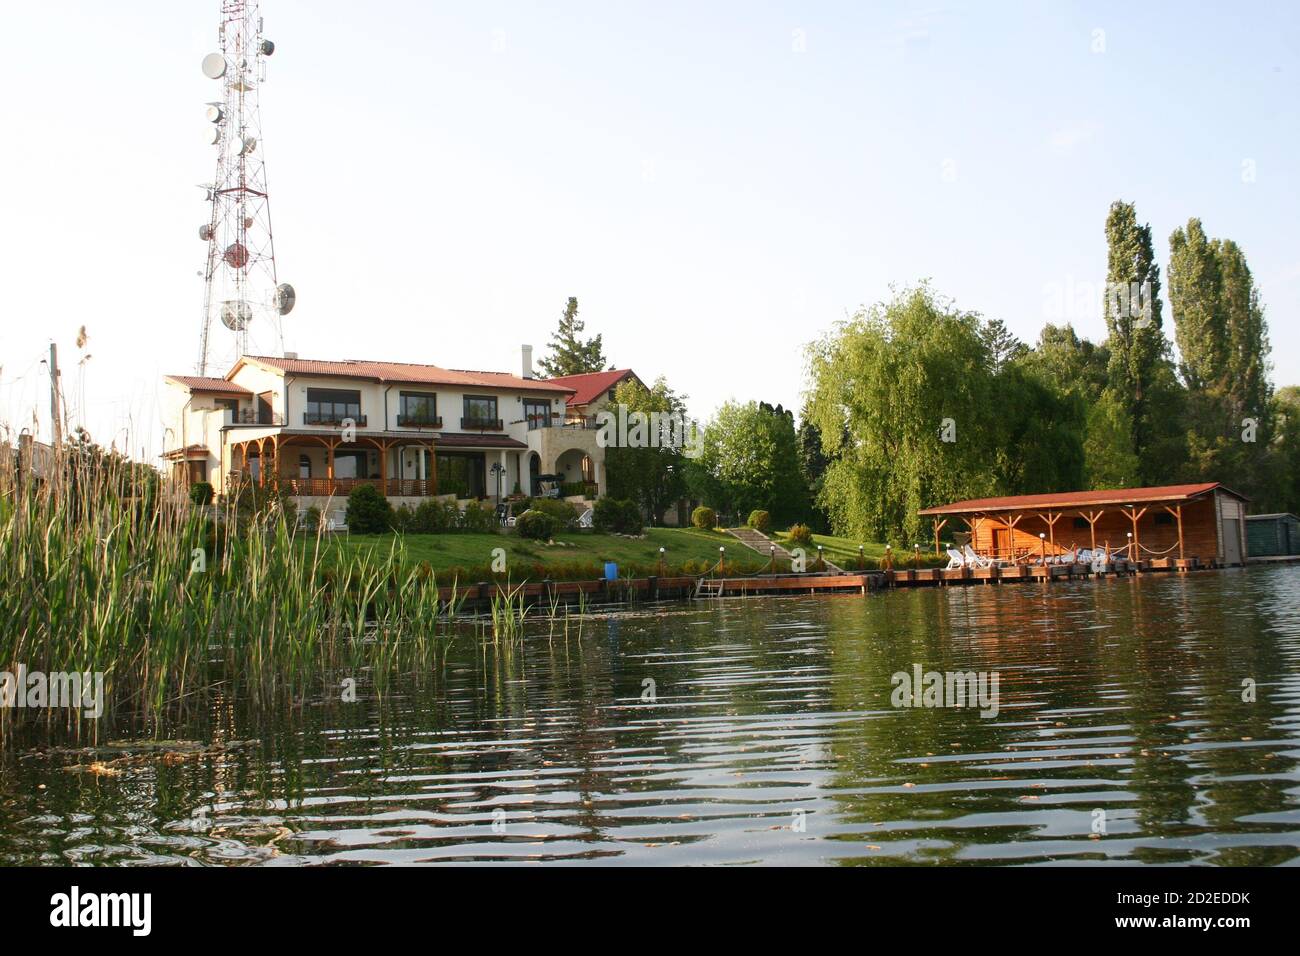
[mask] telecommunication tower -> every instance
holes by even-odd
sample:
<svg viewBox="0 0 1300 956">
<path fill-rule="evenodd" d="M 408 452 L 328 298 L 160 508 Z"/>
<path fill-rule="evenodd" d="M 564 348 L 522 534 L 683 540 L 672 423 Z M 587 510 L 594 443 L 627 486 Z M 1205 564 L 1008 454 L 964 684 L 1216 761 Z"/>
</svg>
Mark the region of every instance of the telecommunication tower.
<svg viewBox="0 0 1300 956">
<path fill-rule="evenodd" d="M 205 76 L 220 84 L 220 98 L 206 104 L 207 140 L 216 150 L 216 171 L 213 183 L 204 185 L 211 215 L 199 230 L 199 238 L 207 243 L 203 312 L 197 371 L 206 376 L 210 366 L 223 373 L 239 356 L 250 353 L 250 348 L 277 355 L 283 351 L 282 317 L 291 312 L 296 299 L 293 287 L 277 281 L 258 92 L 265 79 L 267 58 L 276 50 L 273 42 L 263 36 L 257 0 L 220 0 L 221 19 L 217 51 L 204 56 L 201 66 Z M 231 336 L 213 335 L 214 318 Z"/>
</svg>

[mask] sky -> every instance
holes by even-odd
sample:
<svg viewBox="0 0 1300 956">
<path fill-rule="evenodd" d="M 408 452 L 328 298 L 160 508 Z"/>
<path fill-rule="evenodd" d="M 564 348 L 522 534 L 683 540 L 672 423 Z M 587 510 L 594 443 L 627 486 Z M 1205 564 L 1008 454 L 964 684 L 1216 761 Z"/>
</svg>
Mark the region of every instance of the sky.
<svg viewBox="0 0 1300 956">
<path fill-rule="evenodd" d="M 1300 383 L 1300 161 L 1300 5 L 1180 3 L 622 2 L 439 2 L 262 0 L 265 34 L 277 43 L 260 96 L 279 278 L 297 288 L 297 306 L 284 322 L 285 347 L 311 358 L 366 358 L 518 372 L 521 343 L 542 355 L 568 296 L 576 296 L 589 334 L 602 333 L 607 359 L 648 381 L 663 374 L 702 420 L 729 398 L 799 406 L 806 383 L 805 347 L 852 313 L 920 280 L 1032 343 L 1045 322 L 1071 321 L 1083 336 L 1102 338 L 1106 208 L 1117 198 L 1135 202 L 1166 271 L 1169 234 L 1192 217 L 1245 249 L 1270 320 L 1275 385 Z M 215 163 L 202 108 L 218 91 L 198 65 L 216 46 L 219 0 L 10 5 L 1 34 L 0 265 L 0 424 L 49 432 L 47 348 L 57 342 L 70 415 L 97 439 L 148 457 L 161 451 L 161 376 L 194 371 L 202 309 L 204 193 Z"/>
</svg>

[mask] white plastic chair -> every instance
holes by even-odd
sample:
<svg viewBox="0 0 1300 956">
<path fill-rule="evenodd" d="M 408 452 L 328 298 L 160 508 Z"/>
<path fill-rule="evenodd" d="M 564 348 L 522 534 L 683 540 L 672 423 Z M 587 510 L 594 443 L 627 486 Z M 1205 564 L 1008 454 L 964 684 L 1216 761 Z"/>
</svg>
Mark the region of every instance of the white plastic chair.
<svg viewBox="0 0 1300 956">
<path fill-rule="evenodd" d="M 577 523 L 577 527 L 587 529 L 593 527 L 594 509 L 589 508 L 579 516 Z"/>
<path fill-rule="evenodd" d="M 991 567 L 994 563 L 992 559 L 982 557 L 975 551 L 971 545 L 965 544 L 962 549 L 966 562 L 980 568 L 986 568 Z"/>
<path fill-rule="evenodd" d="M 965 557 L 962 552 L 954 548 L 947 548 L 946 552 L 949 556 L 950 560 L 946 569 L 953 569 L 965 566 L 967 562 Z"/>
</svg>

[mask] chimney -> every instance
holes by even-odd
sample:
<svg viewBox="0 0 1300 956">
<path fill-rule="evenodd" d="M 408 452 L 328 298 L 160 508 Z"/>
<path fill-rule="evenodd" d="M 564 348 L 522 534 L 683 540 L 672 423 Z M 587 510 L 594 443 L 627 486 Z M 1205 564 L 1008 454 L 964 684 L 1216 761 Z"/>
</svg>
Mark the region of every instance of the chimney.
<svg viewBox="0 0 1300 956">
<path fill-rule="evenodd" d="M 526 379 L 530 379 L 534 378 L 532 362 L 532 346 L 528 344 L 521 345 L 522 365 L 522 377 Z"/>
<path fill-rule="evenodd" d="M 295 351 L 285 351 L 283 357 L 288 360 L 294 360 L 298 359 L 298 353 Z"/>
</svg>

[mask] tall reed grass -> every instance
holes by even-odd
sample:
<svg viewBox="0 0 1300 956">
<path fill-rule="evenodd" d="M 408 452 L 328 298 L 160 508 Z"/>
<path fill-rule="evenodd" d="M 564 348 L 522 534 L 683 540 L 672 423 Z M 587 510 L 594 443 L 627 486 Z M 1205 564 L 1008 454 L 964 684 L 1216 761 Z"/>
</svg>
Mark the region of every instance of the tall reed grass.
<svg viewBox="0 0 1300 956">
<path fill-rule="evenodd" d="M 322 535 L 298 532 L 276 496 L 240 495 L 216 509 L 201 508 L 168 493 L 155 472 L 113 454 L 70 445 L 60 450 L 43 479 L 21 476 L 8 467 L 0 477 L 0 670 L 103 672 L 109 707 L 149 717 L 220 684 L 224 691 L 266 700 L 301 697 L 322 680 L 370 669 L 377 673 L 433 661 L 458 601 L 440 600 L 436 575 L 403 561 L 399 538 L 387 553 L 364 552 L 339 558 L 322 567 Z M 33 714 L 0 707 L 0 722 Z"/>
</svg>

